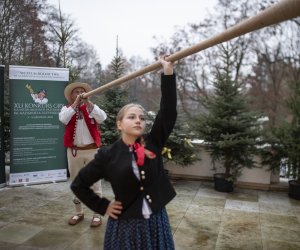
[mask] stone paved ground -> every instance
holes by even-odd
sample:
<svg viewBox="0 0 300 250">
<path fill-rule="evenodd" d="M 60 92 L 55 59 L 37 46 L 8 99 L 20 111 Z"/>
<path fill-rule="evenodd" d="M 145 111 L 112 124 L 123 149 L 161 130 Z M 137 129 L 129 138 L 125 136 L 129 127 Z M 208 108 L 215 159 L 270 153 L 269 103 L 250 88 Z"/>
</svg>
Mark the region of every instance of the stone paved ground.
<svg viewBox="0 0 300 250">
<path fill-rule="evenodd" d="M 300 202 L 289 198 L 286 192 L 261 191 L 236 188 L 233 193 L 221 193 L 213 190 L 213 184 L 209 182 L 177 180 L 173 183 L 178 195 L 167 207 L 174 236 L 175 245 L 177 250 L 200 249 L 235 249 L 252 250 L 256 249 L 271 250 L 300 249 Z M 85 220 L 76 226 L 69 226 L 67 222 L 73 210 L 72 195 L 69 189 L 70 182 L 57 183 L 17 187 L 11 188 L 7 187 L 0 189 L 0 249 L 7 250 L 52 249 L 58 250 L 62 249 L 69 250 L 78 249 L 82 250 L 97 249 L 102 249 L 106 218 L 102 226 L 98 228 L 89 228 L 92 212 L 85 209 Z M 103 189 L 105 197 L 112 198 L 112 192 L 108 183 L 103 181 Z"/>
</svg>

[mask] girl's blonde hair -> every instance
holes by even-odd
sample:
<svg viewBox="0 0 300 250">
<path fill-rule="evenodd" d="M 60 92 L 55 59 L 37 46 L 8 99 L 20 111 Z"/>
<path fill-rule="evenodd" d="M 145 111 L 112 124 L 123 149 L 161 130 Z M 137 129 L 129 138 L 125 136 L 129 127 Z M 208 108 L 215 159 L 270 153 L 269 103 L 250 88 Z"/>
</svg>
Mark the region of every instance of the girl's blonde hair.
<svg viewBox="0 0 300 250">
<path fill-rule="evenodd" d="M 134 107 L 138 108 L 142 110 L 145 115 L 146 113 L 146 112 L 143 106 L 139 104 L 135 103 L 131 103 L 129 104 L 128 104 L 122 107 L 119 111 L 116 117 L 116 124 L 118 121 L 122 121 L 127 110 L 133 107 Z"/>
</svg>

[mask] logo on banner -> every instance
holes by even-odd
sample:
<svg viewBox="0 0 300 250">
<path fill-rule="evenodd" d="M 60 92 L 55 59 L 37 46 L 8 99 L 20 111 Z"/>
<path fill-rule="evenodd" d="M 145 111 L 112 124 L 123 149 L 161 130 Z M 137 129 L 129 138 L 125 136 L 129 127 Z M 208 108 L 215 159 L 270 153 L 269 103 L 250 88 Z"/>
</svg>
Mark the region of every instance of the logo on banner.
<svg viewBox="0 0 300 250">
<path fill-rule="evenodd" d="M 34 102 L 40 104 L 44 104 L 48 103 L 48 100 L 46 94 L 47 96 L 47 92 L 46 89 L 41 89 L 36 92 L 33 89 L 31 85 L 32 84 L 26 84 L 26 88 L 27 88 Z"/>
</svg>

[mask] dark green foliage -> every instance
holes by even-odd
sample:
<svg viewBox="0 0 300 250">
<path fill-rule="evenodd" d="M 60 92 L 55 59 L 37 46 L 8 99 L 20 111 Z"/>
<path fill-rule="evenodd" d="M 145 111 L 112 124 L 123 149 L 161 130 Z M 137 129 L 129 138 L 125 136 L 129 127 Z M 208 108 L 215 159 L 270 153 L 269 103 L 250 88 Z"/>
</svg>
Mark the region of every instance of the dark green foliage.
<svg viewBox="0 0 300 250">
<path fill-rule="evenodd" d="M 287 107 L 289 108 L 292 114 L 292 118 L 290 122 L 285 121 L 280 127 L 274 128 L 265 134 L 266 147 L 262 151 L 263 164 L 269 165 L 271 169 L 279 171 L 282 164 L 286 167 L 287 172 L 286 175 L 290 178 L 297 180 L 300 184 L 300 81 L 295 81 L 290 84 L 292 92 L 291 96 L 286 102 Z"/>
<path fill-rule="evenodd" d="M 186 130 L 185 132 L 183 124 L 176 123 L 175 127 L 167 142 L 165 146 L 165 150 L 162 151 L 165 162 L 172 161 L 181 166 L 187 166 L 192 164 L 196 161 L 199 160 L 198 156 L 196 155 L 197 149 L 197 145 L 193 145 L 189 136 Z M 171 150 L 169 155 L 167 150 Z M 171 160 L 170 158 L 171 155 Z"/>
<path fill-rule="evenodd" d="M 226 178 L 233 176 L 234 180 L 240 173 L 243 167 L 252 168 L 255 164 L 253 157 L 256 152 L 257 139 L 259 135 L 259 129 L 256 115 L 248 110 L 244 96 L 240 92 L 236 83 L 231 80 L 231 76 L 228 68 L 224 68 L 217 72 L 214 84 L 215 92 L 205 100 L 204 105 L 208 112 L 199 116 L 196 121 L 195 128 L 199 139 L 205 140 L 205 146 L 211 156 L 214 167 L 217 161 L 224 165 Z"/>
<path fill-rule="evenodd" d="M 105 94 L 103 104 L 102 102 L 101 107 L 107 114 L 107 118 L 100 126 L 100 128 L 102 136 L 102 141 L 103 145 L 107 145 L 111 144 L 117 140 L 120 136 L 117 130 L 116 125 L 116 116 L 118 112 L 126 103 L 126 92 L 119 87 L 117 87 L 106 91 Z"/>
<path fill-rule="evenodd" d="M 175 126 L 164 147 L 162 151 L 163 159 L 165 163 L 169 162 L 173 162 L 181 166 L 187 166 L 192 164 L 200 158 L 196 155 L 198 150 L 197 145 L 192 144 L 191 139 L 190 127 L 185 123 L 177 119 Z M 155 115 L 152 111 L 150 116 L 149 114 L 149 120 L 147 121 L 147 125 L 149 129 L 152 125 L 155 117 Z"/>
<path fill-rule="evenodd" d="M 117 130 L 116 125 L 116 117 L 119 111 L 127 102 L 127 92 L 124 88 L 120 87 L 114 87 L 106 91 L 105 90 L 103 101 L 102 99 L 100 104 L 101 108 L 105 111 L 107 115 L 107 119 L 100 125 L 100 128 L 102 136 L 102 141 L 103 145 L 109 145 L 116 141 L 120 136 Z M 123 65 L 123 60 L 119 54 L 118 47 L 116 50 L 116 54 L 113 59 L 110 66 L 111 72 L 111 79 L 113 80 L 118 78 L 122 76 L 124 70 Z"/>
</svg>

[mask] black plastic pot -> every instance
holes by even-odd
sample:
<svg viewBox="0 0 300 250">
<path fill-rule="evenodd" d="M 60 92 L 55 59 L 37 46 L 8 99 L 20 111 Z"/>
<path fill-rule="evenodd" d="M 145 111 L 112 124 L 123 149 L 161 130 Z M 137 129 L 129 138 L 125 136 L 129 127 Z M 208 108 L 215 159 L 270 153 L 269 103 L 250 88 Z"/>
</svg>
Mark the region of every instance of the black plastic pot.
<svg viewBox="0 0 300 250">
<path fill-rule="evenodd" d="M 213 175 L 214 179 L 214 188 L 216 191 L 223 192 L 232 192 L 233 190 L 233 181 L 230 181 L 226 180 L 225 175 L 221 173 L 217 173 Z"/>
<path fill-rule="evenodd" d="M 290 180 L 289 183 L 289 197 L 293 198 L 294 199 L 300 200 L 300 183 L 295 180 Z"/>
</svg>

